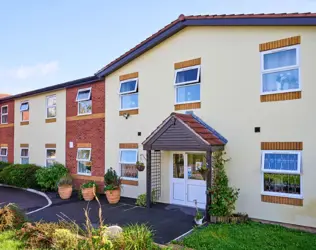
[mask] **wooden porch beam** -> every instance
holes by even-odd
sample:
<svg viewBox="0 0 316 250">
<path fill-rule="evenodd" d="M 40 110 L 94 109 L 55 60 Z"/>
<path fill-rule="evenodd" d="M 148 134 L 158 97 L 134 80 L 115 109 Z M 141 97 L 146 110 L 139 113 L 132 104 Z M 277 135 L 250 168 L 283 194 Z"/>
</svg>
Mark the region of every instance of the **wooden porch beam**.
<svg viewBox="0 0 316 250">
<path fill-rule="evenodd" d="M 210 149 L 209 148 L 206 152 L 206 164 L 208 169 L 207 173 L 206 184 L 206 200 L 205 215 L 205 219 L 210 222 L 209 207 L 212 203 L 211 195 L 209 195 L 208 190 L 208 189 L 212 187 L 212 150 Z"/>
<path fill-rule="evenodd" d="M 146 171 L 146 204 L 147 208 L 150 208 L 151 206 L 152 185 L 151 170 L 151 150 L 147 150 L 147 155 L 146 160 L 147 158 Z"/>
</svg>

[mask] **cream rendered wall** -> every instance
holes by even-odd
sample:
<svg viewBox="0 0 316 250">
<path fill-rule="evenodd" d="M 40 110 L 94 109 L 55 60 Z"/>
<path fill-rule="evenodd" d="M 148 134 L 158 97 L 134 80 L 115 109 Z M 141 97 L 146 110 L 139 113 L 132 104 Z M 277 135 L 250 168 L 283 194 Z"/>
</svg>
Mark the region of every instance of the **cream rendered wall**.
<svg viewBox="0 0 316 250">
<path fill-rule="evenodd" d="M 65 141 L 66 133 L 65 135 L 66 103 L 66 91 L 62 90 L 56 91 L 15 100 L 15 136 L 14 140 L 15 146 L 15 162 L 20 164 L 20 144 L 29 144 L 29 162 L 43 166 L 46 164 L 46 153 L 45 144 L 56 144 L 56 161 L 65 164 Z M 46 97 L 56 94 L 57 112 L 56 122 L 52 123 L 45 123 L 46 115 Z M 29 101 L 29 125 L 20 126 L 21 119 L 20 105 L 24 101 Z"/>
<path fill-rule="evenodd" d="M 237 212 L 247 212 L 251 217 L 268 220 L 316 227 L 316 200 L 315 183 L 316 169 L 314 165 L 316 158 L 315 154 L 316 118 L 310 111 L 316 104 L 315 96 L 316 88 L 315 80 L 316 50 L 316 27 L 188 27 L 113 73 L 106 77 L 106 134 L 105 138 L 106 146 L 106 167 L 113 167 L 119 170 L 118 157 L 119 152 L 118 145 L 123 142 L 138 142 L 140 147 L 145 138 L 174 110 L 174 97 L 175 93 L 173 85 L 174 73 L 174 63 L 201 57 L 201 101 L 202 109 L 193 111 L 229 140 L 226 149 L 228 156 L 232 158 L 227 169 L 231 185 L 240 188 L 241 192 L 237 205 Z M 260 143 L 264 141 L 303 141 L 304 149 L 302 154 L 303 160 L 303 184 L 304 206 L 299 207 L 261 202 Z M 301 67 L 302 99 L 296 100 L 264 103 L 260 103 L 260 94 L 261 80 L 259 44 L 298 35 L 301 35 L 301 47 L 300 51 Z M 119 115 L 119 76 L 134 72 L 139 72 L 139 114 L 130 116 L 127 120 Z M 170 202 L 170 191 L 169 152 L 163 152 L 162 163 L 162 194 L 161 201 Z M 139 173 L 139 187 L 124 186 L 123 195 L 133 197 L 146 192 L 146 171 Z M 261 133 L 254 133 L 254 126 L 261 126 Z M 137 132 L 142 132 L 141 136 L 137 136 Z"/>
</svg>

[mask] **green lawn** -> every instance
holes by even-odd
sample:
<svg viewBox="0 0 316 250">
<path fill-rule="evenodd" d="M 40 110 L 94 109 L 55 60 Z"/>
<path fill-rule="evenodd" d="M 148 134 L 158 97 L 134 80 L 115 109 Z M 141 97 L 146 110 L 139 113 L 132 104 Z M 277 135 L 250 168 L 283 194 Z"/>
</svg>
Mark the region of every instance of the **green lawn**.
<svg viewBox="0 0 316 250">
<path fill-rule="evenodd" d="M 15 239 L 15 232 L 13 231 L 7 231 L 0 233 L 0 250 L 11 250 L 24 249 L 23 244 L 21 241 Z"/>
<path fill-rule="evenodd" d="M 194 230 L 194 232 L 182 240 L 179 244 L 191 248 L 197 249 L 232 250 L 247 249 L 251 250 L 258 249 L 262 250 L 267 249 L 284 249 L 289 250 L 300 249 L 309 250 L 316 249 L 316 234 L 307 233 L 295 230 L 288 229 L 280 226 L 256 223 L 254 222 L 243 224 L 217 224 L 209 225 L 208 227 Z"/>
</svg>

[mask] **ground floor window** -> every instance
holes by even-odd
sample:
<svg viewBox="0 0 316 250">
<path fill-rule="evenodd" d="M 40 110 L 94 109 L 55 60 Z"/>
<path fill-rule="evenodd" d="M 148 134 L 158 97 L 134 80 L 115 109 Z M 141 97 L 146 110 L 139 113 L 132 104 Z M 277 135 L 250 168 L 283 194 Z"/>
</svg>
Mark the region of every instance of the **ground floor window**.
<svg viewBox="0 0 316 250">
<path fill-rule="evenodd" d="M 46 149 L 46 167 L 52 166 L 56 161 L 56 149 Z"/>
<path fill-rule="evenodd" d="M 121 168 L 121 175 L 124 179 L 124 177 L 129 178 L 138 178 L 138 171 L 136 167 L 137 158 L 138 150 L 134 149 L 121 149 L 120 152 L 120 163 L 119 161 Z"/>
<path fill-rule="evenodd" d="M 8 162 L 8 148 L 6 147 L 1 147 L 0 150 L 0 161 L 3 162 Z"/>
<path fill-rule="evenodd" d="M 91 175 L 91 148 L 78 148 L 77 153 L 77 158 L 78 168 L 77 170 L 78 174 L 89 175 Z"/>
<path fill-rule="evenodd" d="M 20 159 L 21 164 L 29 164 L 29 149 L 27 148 L 21 148 L 21 152 Z"/>
<path fill-rule="evenodd" d="M 293 197 L 302 195 L 301 157 L 301 151 L 262 151 L 262 167 L 263 189 L 264 194 L 278 195 Z"/>
</svg>

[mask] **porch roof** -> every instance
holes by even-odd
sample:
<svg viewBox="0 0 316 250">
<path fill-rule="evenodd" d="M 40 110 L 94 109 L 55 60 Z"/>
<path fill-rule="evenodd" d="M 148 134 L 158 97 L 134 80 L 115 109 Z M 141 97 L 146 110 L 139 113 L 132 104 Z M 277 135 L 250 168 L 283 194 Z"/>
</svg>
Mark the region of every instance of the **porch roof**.
<svg viewBox="0 0 316 250">
<path fill-rule="evenodd" d="M 201 150 L 205 151 L 210 150 L 214 151 L 219 149 L 223 149 L 224 146 L 228 141 L 214 129 L 207 124 L 200 118 L 193 114 L 189 114 L 171 113 L 171 115 L 164 120 L 146 139 L 143 143 L 144 150 L 183 150 L 190 151 Z"/>
</svg>

